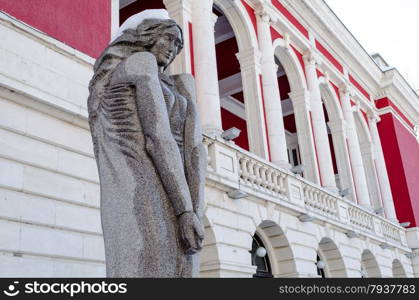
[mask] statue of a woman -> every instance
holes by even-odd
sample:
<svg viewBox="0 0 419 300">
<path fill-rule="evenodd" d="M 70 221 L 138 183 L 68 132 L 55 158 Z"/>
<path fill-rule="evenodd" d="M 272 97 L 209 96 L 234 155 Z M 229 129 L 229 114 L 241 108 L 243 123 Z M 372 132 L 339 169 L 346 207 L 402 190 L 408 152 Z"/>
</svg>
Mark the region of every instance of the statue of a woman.
<svg viewBox="0 0 419 300">
<path fill-rule="evenodd" d="M 112 41 L 95 63 L 94 74 L 89 86 L 90 94 L 88 102 L 89 119 L 99 173 L 101 192 L 101 215 L 108 277 L 188 277 L 197 276 L 199 265 L 198 253 L 202 246 L 203 230 L 201 223 L 203 215 L 203 195 L 206 165 L 206 154 L 202 144 L 202 137 L 195 105 L 194 82 L 192 76 L 187 74 L 168 76 L 163 72 L 182 49 L 183 43 L 182 31 L 174 21 L 169 19 L 166 10 L 149 10 L 131 17 L 121 27 L 119 36 Z"/>
</svg>

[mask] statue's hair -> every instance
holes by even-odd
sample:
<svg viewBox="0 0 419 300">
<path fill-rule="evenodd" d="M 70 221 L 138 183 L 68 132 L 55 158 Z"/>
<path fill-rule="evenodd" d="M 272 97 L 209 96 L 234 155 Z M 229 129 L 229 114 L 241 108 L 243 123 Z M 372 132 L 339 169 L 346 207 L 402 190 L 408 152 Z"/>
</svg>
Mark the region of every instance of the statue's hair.
<svg viewBox="0 0 419 300">
<path fill-rule="evenodd" d="M 180 43 L 177 55 L 183 47 L 184 42 L 183 38 L 182 29 L 171 19 L 146 19 L 138 25 L 136 29 L 127 29 L 105 49 L 101 55 L 96 61 L 94 67 L 94 75 L 89 85 L 90 94 L 88 104 L 89 113 L 93 117 L 95 116 L 103 90 L 107 85 L 111 71 L 115 69 L 118 64 L 126 58 L 136 52 L 141 52 L 148 51 L 154 46 L 157 41 L 159 36 L 167 29 L 176 27 L 180 30 L 181 36 L 181 45 Z"/>
<path fill-rule="evenodd" d="M 168 19 L 146 19 L 138 25 L 136 29 L 128 29 L 123 32 L 123 34 L 110 44 L 109 47 L 116 45 L 124 45 L 130 47 L 135 47 L 137 51 L 147 51 L 153 47 L 156 42 L 158 38 L 165 30 L 170 28 L 177 27 L 181 34 L 181 41 L 177 55 L 182 50 L 184 42 L 182 30 L 177 24 L 174 20 Z"/>
</svg>

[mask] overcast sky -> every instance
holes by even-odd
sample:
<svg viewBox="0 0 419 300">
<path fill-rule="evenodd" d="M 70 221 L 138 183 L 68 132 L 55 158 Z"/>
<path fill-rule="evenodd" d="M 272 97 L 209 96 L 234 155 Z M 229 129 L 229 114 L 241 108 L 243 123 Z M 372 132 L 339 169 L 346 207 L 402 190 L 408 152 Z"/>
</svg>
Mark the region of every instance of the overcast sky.
<svg viewBox="0 0 419 300">
<path fill-rule="evenodd" d="M 379 52 L 390 66 L 395 66 L 414 88 L 415 90 L 419 90 L 419 0 L 326 0 L 327 3 L 365 49 L 370 54 Z"/>
</svg>

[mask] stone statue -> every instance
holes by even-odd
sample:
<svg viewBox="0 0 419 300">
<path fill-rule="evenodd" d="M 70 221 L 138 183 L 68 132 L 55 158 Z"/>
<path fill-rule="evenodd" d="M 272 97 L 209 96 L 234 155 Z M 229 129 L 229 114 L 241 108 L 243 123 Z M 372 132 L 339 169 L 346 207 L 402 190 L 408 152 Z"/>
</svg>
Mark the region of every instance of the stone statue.
<svg viewBox="0 0 419 300">
<path fill-rule="evenodd" d="M 195 104 L 195 90 L 193 76 L 186 74 L 167 76 L 164 71 L 182 49 L 183 41 L 181 28 L 169 18 L 166 10 L 149 10 L 129 18 L 121 27 L 118 35 L 103 52 L 94 65 L 94 75 L 89 85 L 90 95 L 88 101 L 89 120 L 99 174 L 101 193 L 101 216 L 105 247 L 107 277 L 196 277 L 199 270 L 199 252 L 202 246 L 203 234 L 203 198 L 206 164 L 206 153 L 202 143 L 202 136 Z"/>
</svg>

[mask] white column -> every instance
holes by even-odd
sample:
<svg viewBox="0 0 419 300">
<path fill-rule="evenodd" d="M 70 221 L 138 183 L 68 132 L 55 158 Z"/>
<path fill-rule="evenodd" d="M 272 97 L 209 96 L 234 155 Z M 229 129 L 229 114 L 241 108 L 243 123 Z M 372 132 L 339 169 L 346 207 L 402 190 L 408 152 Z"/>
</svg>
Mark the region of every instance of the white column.
<svg viewBox="0 0 419 300">
<path fill-rule="evenodd" d="M 111 0 L 111 37 L 113 37 L 115 35 L 119 28 L 119 10 L 120 12 L 119 4 L 119 0 Z"/>
<path fill-rule="evenodd" d="M 194 62 L 198 109 L 200 114 L 201 122 L 204 133 L 211 135 L 218 135 L 222 132 L 221 115 L 219 91 L 216 58 L 214 31 L 214 23 L 212 10 L 213 0 L 200 0 L 198 1 L 192 1 L 192 23 L 194 55 Z"/>
<path fill-rule="evenodd" d="M 304 178 L 316 184 L 320 184 L 320 179 L 319 175 L 313 136 L 312 133 L 312 129 L 310 119 L 310 96 L 307 90 L 304 89 L 299 91 L 292 91 L 289 95 L 293 105 L 300 153 L 302 162 L 304 166 Z"/>
<path fill-rule="evenodd" d="M 374 114 L 368 114 L 370 132 L 374 149 L 374 154 L 377 172 L 378 180 L 385 212 L 386 217 L 394 222 L 398 222 L 396 214 L 389 180 L 384 157 L 383 153 L 380 139 L 376 122 L 380 121 L 379 115 Z"/>
<path fill-rule="evenodd" d="M 190 41 L 189 37 L 191 33 L 189 31 L 189 24 L 192 20 L 191 4 L 190 0 L 163 0 L 165 6 L 171 18 L 177 22 L 177 23 L 182 29 L 184 39 L 184 43 L 182 52 L 178 55 L 174 61 L 170 66 L 171 75 L 172 74 L 191 73 L 191 62 Z"/>
<path fill-rule="evenodd" d="M 373 148 L 372 140 L 368 140 L 360 143 L 360 148 L 363 162 L 364 166 L 364 171 L 366 176 L 371 206 L 375 209 L 382 208 L 383 206 L 377 172 L 375 164 L 375 154 Z"/>
<path fill-rule="evenodd" d="M 343 190 L 349 188 L 351 193 L 346 198 L 354 201 L 356 197 L 355 196 L 355 191 L 354 184 L 352 179 L 351 164 L 350 160 L 347 146 L 346 141 L 346 123 L 343 119 L 338 121 L 329 121 L 328 124 L 331 131 L 334 147 L 336 160 L 339 176 L 340 185 L 340 189 Z"/>
<path fill-rule="evenodd" d="M 358 137 L 356 130 L 352 107 L 350 101 L 350 94 L 347 86 L 340 89 L 342 108 L 347 127 L 348 148 L 350 156 L 352 170 L 354 183 L 356 189 L 356 193 L 357 199 L 359 204 L 367 208 L 371 207 L 368 191 L 367 182 L 364 170 L 364 167 L 362 159 Z"/>
<path fill-rule="evenodd" d="M 311 98 L 311 113 L 314 136 L 321 179 L 322 186 L 332 191 L 337 191 L 336 182 L 334 176 L 333 166 L 327 131 L 324 114 L 320 90 L 319 82 L 316 69 L 316 60 L 313 53 L 309 52 L 304 56 L 306 73 L 307 79 L 307 83 Z"/>
<path fill-rule="evenodd" d="M 245 103 L 246 119 L 250 151 L 263 158 L 268 160 L 268 148 L 266 134 L 266 130 L 262 97 L 259 76 L 260 78 L 260 51 L 254 47 L 242 50 L 236 54 L 237 59 L 239 60 L 243 87 L 243 91 Z"/>
<path fill-rule="evenodd" d="M 290 167 L 288 160 L 287 147 L 285 135 L 283 117 L 278 83 L 277 74 L 277 67 L 275 63 L 274 54 L 270 29 L 270 17 L 263 9 L 259 9 L 256 14 L 257 18 L 257 26 L 258 30 L 259 46 L 262 55 L 261 60 L 261 67 L 263 88 L 264 102 L 269 143 L 270 149 L 271 161 L 278 166 L 289 169 Z"/>
</svg>

